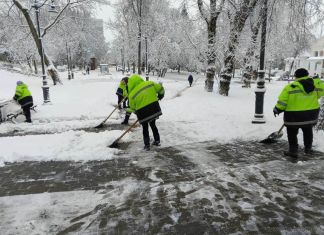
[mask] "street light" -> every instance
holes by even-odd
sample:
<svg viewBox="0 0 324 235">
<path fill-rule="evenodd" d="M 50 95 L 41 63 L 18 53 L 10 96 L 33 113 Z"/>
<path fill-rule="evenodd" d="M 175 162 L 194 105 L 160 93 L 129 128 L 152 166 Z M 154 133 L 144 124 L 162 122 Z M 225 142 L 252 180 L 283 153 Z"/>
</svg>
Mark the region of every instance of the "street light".
<svg viewBox="0 0 324 235">
<path fill-rule="evenodd" d="M 145 50 L 146 48 L 145 57 L 145 62 L 146 68 L 145 66 L 146 74 L 146 81 L 150 80 L 149 79 L 148 64 L 148 47 L 147 36 L 143 37 L 145 38 Z"/>
<path fill-rule="evenodd" d="M 272 64 L 274 60 L 270 59 L 269 59 L 268 63 L 269 61 L 269 70 L 268 74 L 269 84 L 271 80 L 271 74 Z"/>
<path fill-rule="evenodd" d="M 38 0 L 35 0 L 33 5 L 32 6 L 35 10 L 36 15 L 37 31 L 39 39 L 40 48 L 41 52 L 41 56 L 42 74 L 42 86 L 43 92 L 44 104 L 50 103 L 49 89 L 47 77 L 45 71 L 44 57 L 44 53 L 42 41 L 42 37 L 40 31 L 40 27 L 39 18 L 40 8 L 45 5 L 49 5 L 47 4 L 38 2 Z M 54 3 L 54 0 L 52 0 L 48 10 L 48 11 L 52 13 L 56 13 L 58 12 Z"/>
<path fill-rule="evenodd" d="M 68 76 L 68 80 L 71 80 L 71 73 L 69 63 L 69 51 L 67 41 L 66 44 L 66 48 L 67 58 L 67 62 Z"/>
<path fill-rule="evenodd" d="M 138 74 L 141 74 L 141 40 L 142 34 L 141 30 L 142 20 L 142 0 L 140 0 L 139 5 L 139 20 L 138 27 L 139 25 L 138 40 Z"/>
<path fill-rule="evenodd" d="M 260 59 L 260 68 L 258 72 L 257 84 L 257 88 L 255 90 L 256 97 L 255 108 L 255 112 L 254 117 L 252 121 L 253 124 L 263 124 L 266 122 L 264 118 L 263 109 L 264 99 L 264 95 L 266 90 L 265 85 L 265 50 L 266 38 L 267 16 L 267 0 L 264 1 L 263 10 L 263 17 L 261 37 Z"/>
</svg>

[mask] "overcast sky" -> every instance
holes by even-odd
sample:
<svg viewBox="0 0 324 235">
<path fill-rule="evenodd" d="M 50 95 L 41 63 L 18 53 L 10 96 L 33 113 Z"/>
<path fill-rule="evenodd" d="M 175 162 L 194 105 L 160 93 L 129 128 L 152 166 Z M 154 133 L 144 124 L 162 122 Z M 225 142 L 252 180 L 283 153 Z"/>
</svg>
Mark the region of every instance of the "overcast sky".
<svg viewBox="0 0 324 235">
<path fill-rule="evenodd" d="M 103 19 L 105 24 L 110 20 L 113 20 L 115 16 L 114 15 L 114 10 L 111 6 L 103 5 L 99 4 L 97 8 L 95 17 L 99 19 Z M 104 34 L 107 42 L 111 42 L 112 41 L 114 37 L 113 32 L 106 27 L 104 23 Z M 173 7 L 177 7 L 183 0 L 170 0 L 170 5 Z M 114 2 L 114 0 L 110 1 L 113 2 Z"/>
<path fill-rule="evenodd" d="M 108 42 L 112 41 L 114 37 L 112 31 L 107 28 L 105 24 L 106 23 L 110 20 L 113 20 L 114 18 L 114 9 L 110 6 L 103 5 L 99 5 L 97 8 L 96 14 L 96 18 L 103 19 L 104 21 L 104 34 L 107 42 Z"/>
</svg>

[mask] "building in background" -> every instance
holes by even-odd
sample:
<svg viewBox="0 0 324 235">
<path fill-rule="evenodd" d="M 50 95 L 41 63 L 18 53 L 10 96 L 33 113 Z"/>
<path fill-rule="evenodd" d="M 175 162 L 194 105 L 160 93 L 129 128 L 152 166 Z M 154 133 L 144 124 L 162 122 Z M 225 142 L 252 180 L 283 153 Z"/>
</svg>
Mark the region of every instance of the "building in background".
<svg viewBox="0 0 324 235">
<path fill-rule="evenodd" d="M 310 75 L 312 76 L 317 75 L 323 78 L 324 76 L 324 37 L 322 37 L 312 44 L 311 47 L 310 52 L 306 52 L 299 56 L 295 58 L 291 57 L 286 59 L 285 70 L 287 72 L 289 72 L 292 65 L 291 73 L 291 77 L 293 75 L 295 70 L 302 67 L 307 69 L 308 70 Z"/>
</svg>

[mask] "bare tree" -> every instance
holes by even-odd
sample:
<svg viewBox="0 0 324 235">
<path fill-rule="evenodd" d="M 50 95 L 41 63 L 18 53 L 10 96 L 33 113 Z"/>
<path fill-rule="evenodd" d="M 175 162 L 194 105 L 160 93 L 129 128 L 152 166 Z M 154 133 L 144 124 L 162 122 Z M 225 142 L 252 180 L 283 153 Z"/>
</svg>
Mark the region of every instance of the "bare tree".
<svg viewBox="0 0 324 235">
<path fill-rule="evenodd" d="M 216 0 L 210 0 L 209 3 L 209 8 L 207 11 L 203 1 L 204 0 L 197 0 L 199 11 L 202 17 L 205 21 L 207 25 L 208 36 L 207 64 L 207 68 L 205 84 L 205 88 L 208 92 L 212 92 L 213 90 L 214 81 L 215 73 L 215 67 L 216 55 L 215 48 L 216 36 L 217 20 L 219 16 L 223 9 L 225 2 L 225 0 L 220 0 L 218 6 L 217 5 L 218 1 Z"/>
<path fill-rule="evenodd" d="M 30 13 L 28 8 L 23 5 L 19 0 L 13 0 L 13 4 L 22 12 L 29 27 L 30 31 L 31 34 L 34 40 L 40 56 L 42 56 L 42 47 L 39 38 L 45 36 L 48 30 L 49 30 L 55 25 L 66 8 L 70 5 L 70 1 L 66 4 L 58 14 L 56 18 L 45 27 L 42 34 L 38 35 L 36 28 L 33 21 L 32 21 Z M 48 68 L 48 71 L 53 81 L 54 85 L 58 84 L 57 83 L 57 82 L 62 83 L 59 77 L 59 75 L 55 67 L 54 67 L 52 62 L 46 53 L 44 48 L 43 47 L 44 55 L 44 62 Z"/>
<path fill-rule="evenodd" d="M 226 96 L 228 96 L 230 87 L 230 83 L 233 72 L 235 55 L 239 41 L 239 38 L 244 27 L 247 19 L 250 15 L 257 4 L 258 0 L 241 0 L 237 6 L 235 3 L 234 8 L 235 12 L 233 18 L 229 12 L 230 24 L 230 32 L 228 44 L 227 49 L 225 52 L 224 61 L 224 66 L 221 72 L 221 77 L 219 89 L 219 94 Z"/>
</svg>

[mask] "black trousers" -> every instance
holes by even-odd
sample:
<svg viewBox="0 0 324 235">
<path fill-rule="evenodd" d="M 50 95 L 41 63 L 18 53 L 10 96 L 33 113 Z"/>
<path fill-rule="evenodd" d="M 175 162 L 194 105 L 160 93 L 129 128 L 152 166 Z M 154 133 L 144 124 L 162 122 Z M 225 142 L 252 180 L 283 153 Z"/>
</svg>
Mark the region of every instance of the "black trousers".
<svg viewBox="0 0 324 235">
<path fill-rule="evenodd" d="M 118 104 L 120 104 L 119 106 L 120 110 L 122 108 L 120 103 L 123 99 L 124 97 L 120 95 L 116 95 L 118 96 Z M 127 103 L 127 99 L 126 98 L 123 102 L 123 108 L 126 108 L 127 106 L 126 101 Z"/>
<path fill-rule="evenodd" d="M 143 131 L 143 135 L 144 145 L 150 145 L 149 129 L 148 126 L 149 124 L 153 133 L 154 140 L 160 142 L 160 136 L 157 128 L 155 122 L 155 120 L 153 120 L 148 123 L 149 122 L 142 123 Z"/>
<path fill-rule="evenodd" d="M 313 136 L 313 125 L 306 125 L 308 126 L 297 127 L 293 127 L 287 126 L 287 131 L 289 146 L 289 150 L 293 152 L 296 152 L 298 149 L 298 141 L 297 137 L 299 129 L 300 128 L 302 129 L 303 133 L 303 137 L 304 145 L 305 149 L 310 149 L 312 148 Z"/>
<path fill-rule="evenodd" d="M 27 105 L 23 107 L 22 107 L 24 114 L 26 118 L 27 123 L 28 122 L 31 122 L 31 114 L 30 109 L 32 106 L 32 104 L 28 105 Z"/>
</svg>

